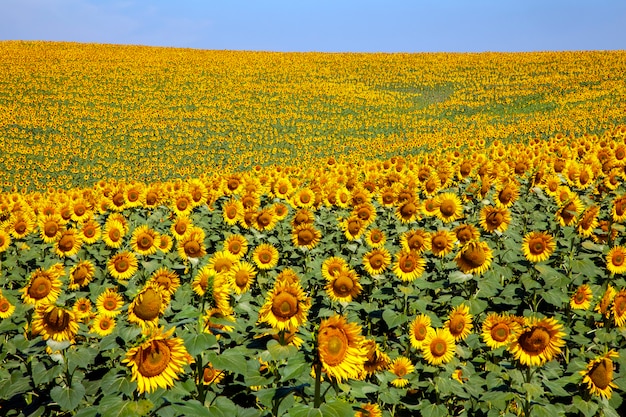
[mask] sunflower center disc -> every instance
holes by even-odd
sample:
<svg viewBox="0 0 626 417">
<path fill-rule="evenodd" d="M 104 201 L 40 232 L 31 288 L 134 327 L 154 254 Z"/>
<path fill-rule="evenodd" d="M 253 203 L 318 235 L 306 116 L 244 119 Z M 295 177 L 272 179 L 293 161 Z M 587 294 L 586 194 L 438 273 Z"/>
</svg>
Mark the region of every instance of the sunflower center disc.
<svg viewBox="0 0 626 417">
<path fill-rule="evenodd" d="M 422 325 L 419 325 L 414 331 L 414 335 L 416 340 L 420 341 L 424 340 L 427 334 L 427 330 L 426 326 Z"/>
<path fill-rule="evenodd" d="M 61 251 L 66 252 L 70 251 L 74 245 L 74 241 L 73 237 L 69 236 L 63 236 L 59 241 L 58 246 Z"/>
<path fill-rule="evenodd" d="M 33 280 L 28 292 L 30 297 L 37 300 L 46 297 L 50 292 L 52 287 L 52 283 L 48 278 L 44 277 L 38 277 Z"/>
<path fill-rule="evenodd" d="M 474 268 L 482 266 L 486 260 L 486 255 L 482 248 L 474 246 L 467 250 L 463 252 L 462 257 L 468 264 Z"/>
<path fill-rule="evenodd" d="M 611 361 L 605 358 L 596 365 L 594 367 L 589 374 L 590 379 L 591 379 L 596 387 L 603 390 L 607 388 L 612 381 L 613 367 Z"/>
<path fill-rule="evenodd" d="M 446 353 L 447 349 L 447 345 L 444 340 L 435 339 L 430 345 L 430 349 L 433 356 L 439 357 L 444 355 Z"/>
<path fill-rule="evenodd" d="M 119 260 L 115 262 L 115 268 L 117 272 L 124 272 L 128 270 L 130 266 L 127 260 L 125 259 L 119 259 Z"/>
<path fill-rule="evenodd" d="M 171 357 L 171 352 L 169 347 L 166 342 L 159 340 L 154 340 L 149 347 L 140 349 L 138 353 L 140 356 L 138 370 L 141 375 L 145 377 L 153 377 L 161 374 L 169 366 Z"/>
<path fill-rule="evenodd" d="M 510 331 L 509 327 L 505 324 L 503 323 L 499 323 L 491 329 L 491 337 L 496 341 L 501 343 L 506 341 L 509 336 L 510 332 Z"/>
<path fill-rule="evenodd" d="M 298 233 L 298 241 L 301 247 L 302 246 L 307 245 L 311 243 L 312 242 L 314 237 L 312 232 L 309 230 L 303 230 Z"/>
<path fill-rule="evenodd" d="M 374 269 L 379 269 L 382 267 L 383 263 L 384 260 L 382 255 L 380 254 L 374 254 L 370 259 L 370 264 L 373 268 Z"/>
<path fill-rule="evenodd" d="M 140 249 L 145 250 L 150 249 L 152 246 L 153 242 L 153 238 L 147 234 L 143 234 L 139 240 L 138 238 L 138 245 Z"/>
<path fill-rule="evenodd" d="M 44 321 L 48 327 L 56 332 L 60 332 L 64 331 L 67 327 L 70 321 L 70 317 L 69 313 L 58 308 L 55 307 L 50 311 L 44 314 Z"/>
<path fill-rule="evenodd" d="M 295 315 L 297 311 L 297 304 L 298 302 L 295 296 L 287 292 L 282 292 L 276 295 L 272 304 L 272 310 L 275 316 L 282 318 L 289 318 Z"/>
<path fill-rule="evenodd" d="M 456 337 L 460 335 L 463 331 L 465 327 L 465 321 L 463 317 L 459 315 L 455 315 L 455 316 L 451 318 L 449 327 L 450 331 L 451 334 Z"/>
<path fill-rule="evenodd" d="M 249 280 L 248 272 L 241 270 L 236 273 L 235 278 L 235 282 L 238 287 L 242 288 L 246 286 Z"/>
<path fill-rule="evenodd" d="M 319 344 L 324 354 L 324 362 L 331 366 L 335 366 L 341 364 L 345 357 L 348 346 L 348 342 L 346 336 L 339 329 L 333 329 L 322 335 L 326 339 L 324 344 Z"/>
<path fill-rule="evenodd" d="M 147 321 L 152 320 L 157 317 L 159 313 L 161 308 L 162 300 L 159 294 L 152 288 L 148 288 L 143 294 L 140 299 L 140 300 L 135 306 L 133 310 L 134 314 L 141 319 Z"/>
<path fill-rule="evenodd" d="M 189 256 L 192 257 L 200 253 L 200 246 L 198 242 L 192 241 L 188 241 L 184 246 L 185 253 Z"/>
<path fill-rule="evenodd" d="M 543 253 L 545 251 L 546 247 L 542 239 L 537 239 L 532 241 L 529 245 L 529 247 L 533 255 L 539 255 Z"/>
<path fill-rule="evenodd" d="M 55 236 L 58 230 L 58 224 L 54 221 L 48 221 L 44 226 L 44 232 L 47 237 L 51 237 Z"/>
<path fill-rule="evenodd" d="M 453 201 L 445 200 L 445 201 L 441 203 L 440 208 L 441 213 L 446 217 L 450 217 L 454 214 L 456 210 L 456 206 Z"/>
<path fill-rule="evenodd" d="M 336 293 L 342 297 L 344 297 L 350 294 L 352 290 L 354 285 L 353 280 L 346 276 L 339 276 L 334 282 L 333 287 Z"/>
<path fill-rule="evenodd" d="M 525 352 L 532 354 L 538 354 L 544 351 L 548 345 L 550 341 L 550 334 L 545 328 L 541 327 L 536 327 L 520 336 L 519 342 Z"/>
</svg>

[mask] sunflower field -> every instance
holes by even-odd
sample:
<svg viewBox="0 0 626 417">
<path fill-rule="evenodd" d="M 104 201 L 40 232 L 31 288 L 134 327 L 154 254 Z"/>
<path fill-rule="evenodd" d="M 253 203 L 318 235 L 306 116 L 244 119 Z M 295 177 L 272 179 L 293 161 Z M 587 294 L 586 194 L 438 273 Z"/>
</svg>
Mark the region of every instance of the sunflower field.
<svg viewBox="0 0 626 417">
<path fill-rule="evenodd" d="M 341 54 L 210 51 L 71 43 L 0 42 L 0 414 L 4 416 L 295 416 L 526 416 L 619 416 L 625 413 L 626 367 L 626 51 L 497 54 Z"/>
</svg>

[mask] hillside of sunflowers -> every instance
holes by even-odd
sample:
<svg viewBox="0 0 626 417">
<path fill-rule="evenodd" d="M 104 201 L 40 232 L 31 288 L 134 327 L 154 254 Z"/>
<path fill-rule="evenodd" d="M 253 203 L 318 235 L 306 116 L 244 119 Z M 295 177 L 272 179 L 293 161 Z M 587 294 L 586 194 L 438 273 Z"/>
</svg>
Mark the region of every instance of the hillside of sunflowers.
<svg viewBox="0 0 626 417">
<path fill-rule="evenodd" d="M 2 41 L 0 53 L 0 416 L 141 416 L 296 416 L 425 416 L 585 416 L 618 417 L 626 412 L 626 63 L 626 51 L 424 54 L 290 53 L 197 50 L 96 44 Z"/>
</svg>

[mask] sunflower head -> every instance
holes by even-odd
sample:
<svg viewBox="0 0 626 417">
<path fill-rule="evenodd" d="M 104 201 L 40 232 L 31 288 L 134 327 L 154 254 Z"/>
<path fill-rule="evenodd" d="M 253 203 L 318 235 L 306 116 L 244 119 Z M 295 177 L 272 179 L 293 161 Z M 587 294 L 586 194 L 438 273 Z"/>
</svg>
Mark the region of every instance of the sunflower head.
<svg viewBox="0 0 626 417">
<path fill-rule="evenodd" d="M 340 382 L 351 378 L 357 380 L 364 371 L 364 364 L 367 359 L 367 350 L 364 345 L 365 340 L 361 333 L 361 327 L 354 323 L 348 323 L 344 317 L 336 315 L 323 320 L 320 325 L 317 337 L 318 354 L 322 369 L 326 374 Z"/>
<path fill-rule="evenodd" d="M 585 370 L 579 372 L 583 377 L 582 383 L 587 385 L 589 392 L 593 395 L 599 396 L 609 400 L 613 389 L 618 387 L 613 381 L 613 367 L 614 367 L 612 359 L 619 356 L 617 352 L 612 349 L 605 354 L 598 357 L 589 362 Z"/>
<path fill-rule="evenodd" d="M 509 350 L 521 364 L 531 366 L 540 366 L 552 359 L 561 352 L 561 348 L 566 344 L 563 338 L 566 334 L 562 332 L 563 326 L 553 318 L 545 318 L 541 319 L 533 318 L 526 318 L 524 327 L 515 340 L 509 345 Z"/>
</svg>

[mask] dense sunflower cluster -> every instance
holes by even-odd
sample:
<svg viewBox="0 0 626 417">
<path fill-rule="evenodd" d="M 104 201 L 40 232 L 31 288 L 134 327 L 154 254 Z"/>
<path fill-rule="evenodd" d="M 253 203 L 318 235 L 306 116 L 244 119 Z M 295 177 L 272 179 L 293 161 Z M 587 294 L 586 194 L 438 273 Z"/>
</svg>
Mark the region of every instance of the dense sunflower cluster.
<svg viewBox="0 0 626 417">
<path fill-rule="evenodd" d="M 600 135 L 558 136 L 524 146 L 499 143 L 468 153 L 431 154 L 354 164 L 328 159 L 324 165 L 302 169 L 279 166 L 260 172 L 212 174 L 192 179 L 147 183 L 136 181 L 100 181 L 92 187 L 39 193 L 5 193 L 0 195 L 1 329 L 6 343 L 24 343 L 23 355 L 38 355 L 37 366 L 48 369 L 48 379 L 32 376 L 41 385 L 82 386 L 86 390 L 75 405 L 98 400 L 93 374 L 103 373 L 106 381 L 136 382 L 132 389 L 164 407 L 152 393 L 172 392 L 168 402 L 182 407 L 186 397 L 201 401 L 212 396 L 236 395 L 257 400 L 266 411 L 281 408 L 266 394 L 295 383 L 304 398 L 321 395 L 316 386 L 354 384 L 353 407 L 365 410 L 414 407 L 438 397 L 452 415 L 461 412 L 457 404 L 482 410 L 488 404 L 470 399 L 475 391 L 503 390 L 504 396 L 489 401 L 492 407 L 526 414 L 536 406 L 517 391 L 534 385 L 546 392 L 532 401 L 551 401 L 564 411 L 573 406 L 572 396 L 596 407 L 619 407 L 613 394 L 625 369 L 619 362 L 625 354 L 626 302 L 626 242 L 623 238 L 625 215 L 626 128 L 619 126 Z M 64 379 L 63 361 L 72 361 L 82 354 L 83 380 Z M 26 372 L 4 355 L 6 377 Z M 165 390 L 177 384 L 185 385 L 186 394 Z M 305 405 L 291 396 L 292 406 Z"/>
<path fill-rule="evenodd" d="M 623 78 L 625 51 L 455 54 L 346 54 L 215 51 L 92 44 L 0 41 L 0 170 L 3 174 L 0 190 L 35 191 L 50 187 L 67 189 L 111 178 L 149 182 L 236 170 L 243 171 L 259 166 L 316 164 L 332 156 L 343 161 L 356 161 L 447 149 L 462 149 L 468 142 L 515 141 L 550 137 L 562 131 L 578 136 L 626 123 L 622 103 L 626 88 Z"/>
</svg>

